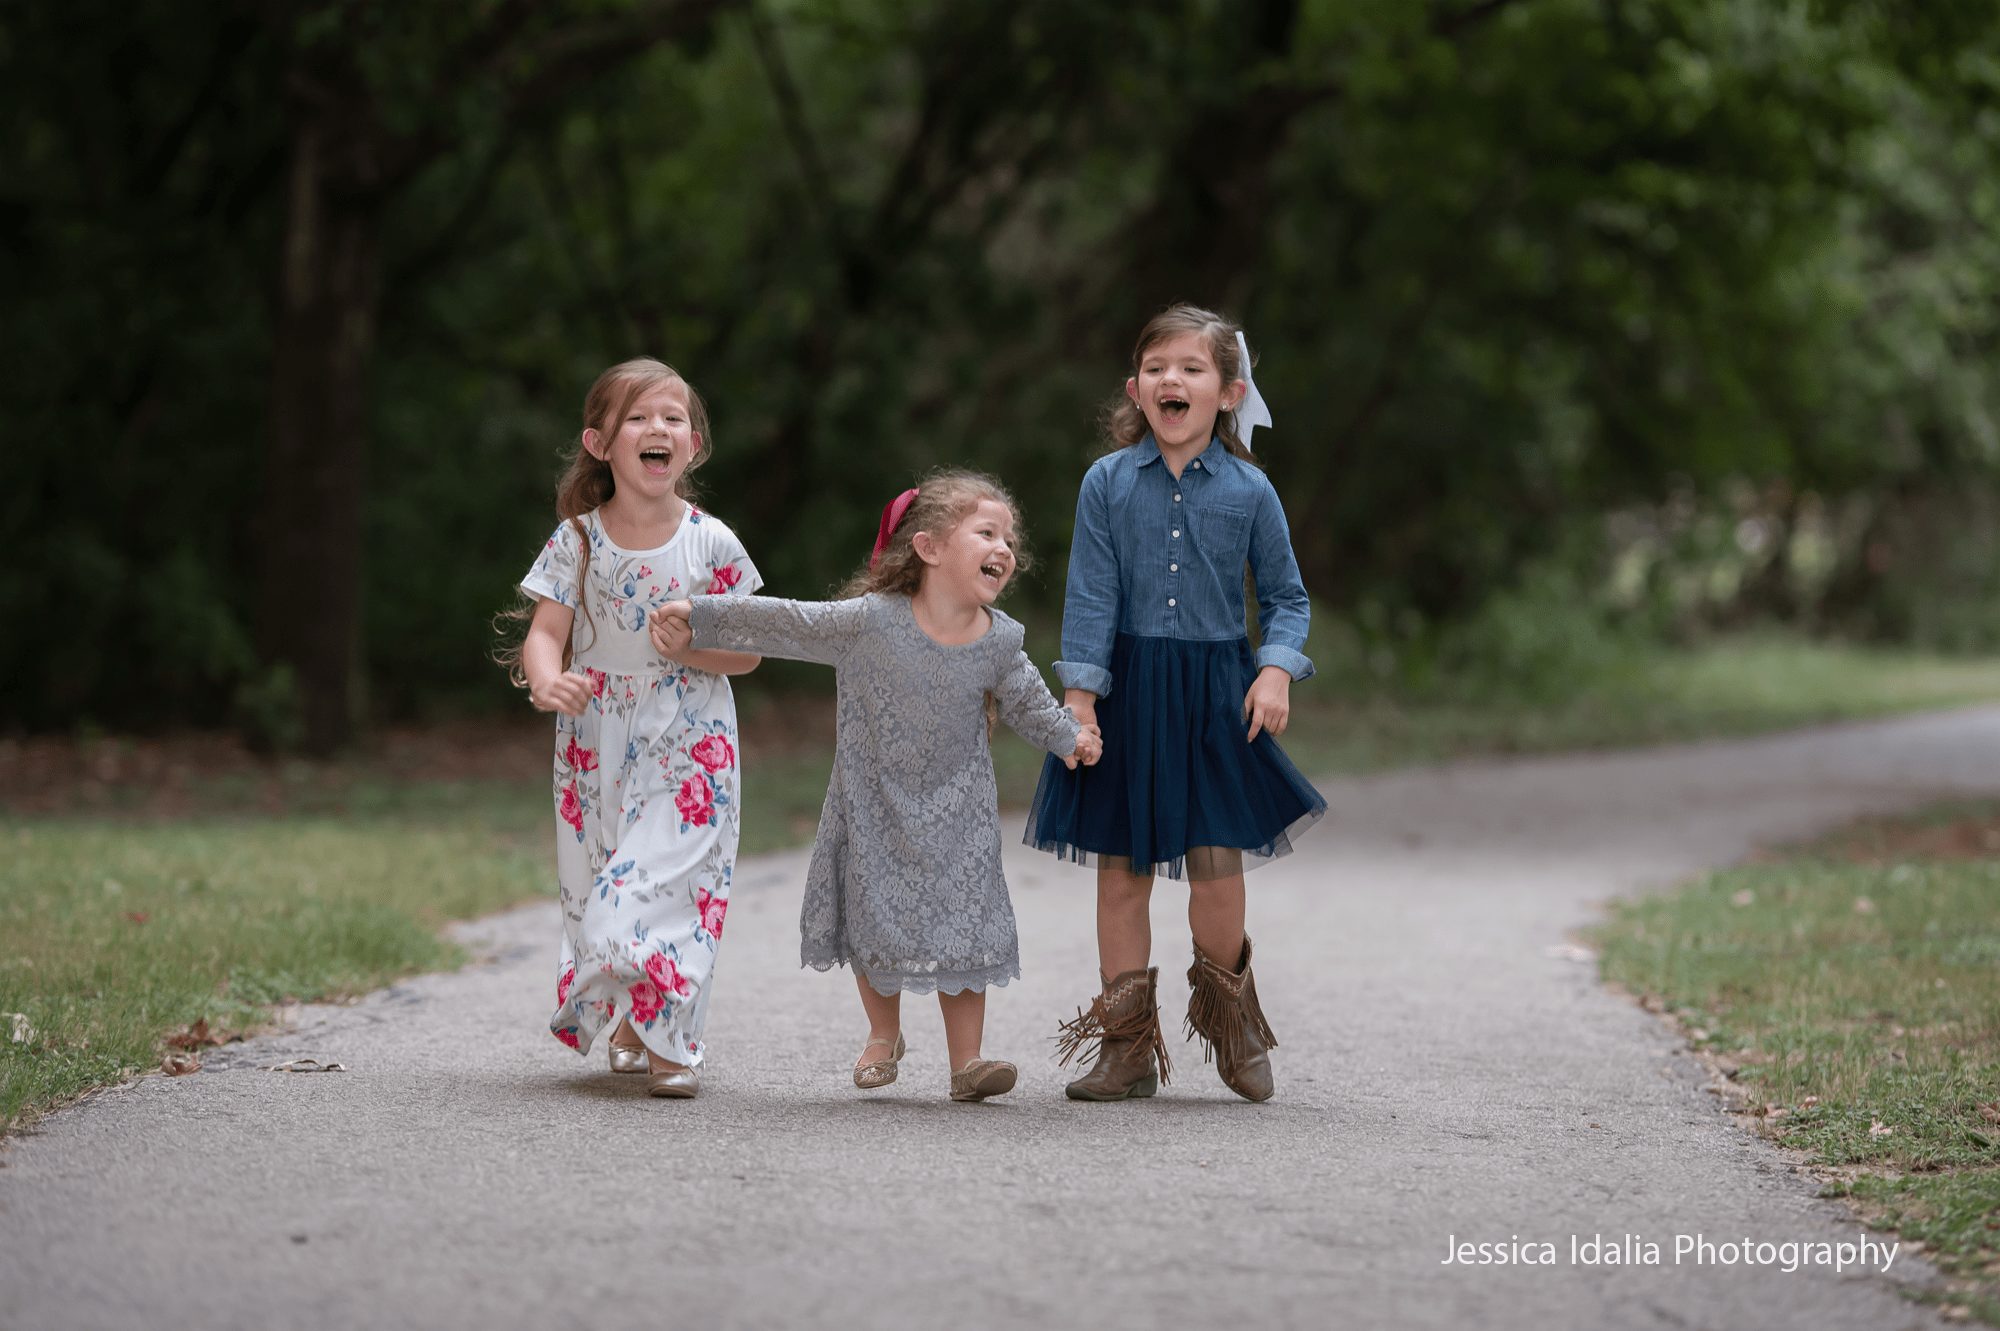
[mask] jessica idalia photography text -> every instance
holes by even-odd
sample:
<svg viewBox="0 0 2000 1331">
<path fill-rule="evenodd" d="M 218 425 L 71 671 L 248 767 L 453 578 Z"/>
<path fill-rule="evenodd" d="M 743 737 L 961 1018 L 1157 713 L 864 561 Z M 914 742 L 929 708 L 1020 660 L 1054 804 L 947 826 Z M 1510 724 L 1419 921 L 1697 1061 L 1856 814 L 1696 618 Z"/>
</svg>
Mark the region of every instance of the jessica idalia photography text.
<svg viewBox="0 0 2000 1331">
<path fill-rule="evenodd" d="M 1875 1240 L 1863 1229 L 1857 1241 L 1763 1241 L 1745 1237 L 1718 1237 L 1701 1234 L 1680 1234 L 1659 1242 L 1637 1235 L 1572 1235 L 1557 1241 L 1523 1239 L 1517 1234 L 1500 1241 L 1461 1240 L 1449 1234 L 1442 1265 L 1482 1266 L 1567 1264 L 1573 1266 L 1680 1265 L 1714 1267 L 1773 1267 L 1788 1273 L 1809 1267 L 1833 1269 L 1837 1274 L 1853 1268 L 1891 1269 L 1900 1243 Z"/>
</svg>

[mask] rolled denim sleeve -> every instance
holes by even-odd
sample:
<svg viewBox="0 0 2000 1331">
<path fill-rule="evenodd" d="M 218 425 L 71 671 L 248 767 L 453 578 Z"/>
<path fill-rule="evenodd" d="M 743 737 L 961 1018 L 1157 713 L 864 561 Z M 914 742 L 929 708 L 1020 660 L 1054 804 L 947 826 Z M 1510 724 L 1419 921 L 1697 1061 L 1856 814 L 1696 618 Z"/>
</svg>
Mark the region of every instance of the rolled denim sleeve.
<svg viewBox="0 0 2000 1331">
<path fill-rule="evenodd" d="M 1257 667 L 1279 666 L 1296 681 L 1310 677 L 1316 669 L 1304 650 L 1310 626 L 1310 601 L 1302 582 L 1282 505 L 1274 489 L 1266 482 L 1253 518 L 1249 559 L 1257 591 L 1261 642 L 1256 654 Z"/>
<path fill-rule="evenodd" d="M 1114 684 L 1110 669 L 1111 651 L 1119 621 L 1120 573 L 1112 533 L 1104 467 L 1094 465 L 1085 475 L 1079 494 L 1067 576 L 1062 635 L 1063 658 L 1054 663 L 1054 670 L 1065 688 L 1084 690 L 1102 697 L 1109 695 Z"/>
</svg>

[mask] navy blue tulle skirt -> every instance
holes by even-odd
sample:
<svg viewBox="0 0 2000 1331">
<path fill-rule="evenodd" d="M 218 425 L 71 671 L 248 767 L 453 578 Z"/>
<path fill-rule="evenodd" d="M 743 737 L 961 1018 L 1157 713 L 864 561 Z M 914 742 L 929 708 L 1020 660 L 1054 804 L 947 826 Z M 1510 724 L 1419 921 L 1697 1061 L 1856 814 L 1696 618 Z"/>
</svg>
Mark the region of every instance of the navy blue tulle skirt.
<svg viewBox="0 0 2000 1331">
<path fill-rule="evenodd" d="M 1093 864 L 1106 859 L 1134 873 L 1207 879 L 1255 867 L 1290 852 L 1294 838 L 1326 813 L 1326 802 L 1266 732 L 1248 742 L 1242 703 L 1258 671 L 1247 639 L 1203 642 L 1120 634 L 1115 639 L 1111 663 L 1114 690 L 1096 704 L 1105 750 L 1098 765 L 1070 770 L 1053 755 L 1046 760 L 1030 814 L 1025 843 L 1078 863 Z"/>
</svg>

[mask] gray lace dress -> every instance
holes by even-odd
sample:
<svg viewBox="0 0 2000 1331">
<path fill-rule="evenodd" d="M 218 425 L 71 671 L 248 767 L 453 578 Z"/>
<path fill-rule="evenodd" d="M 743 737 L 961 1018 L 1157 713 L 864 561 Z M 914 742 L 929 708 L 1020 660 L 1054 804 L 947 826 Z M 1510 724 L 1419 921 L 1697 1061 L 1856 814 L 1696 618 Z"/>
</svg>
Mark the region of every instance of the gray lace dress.
<svg viewBox="0 0 2000 1331">
<path fill-rule="evenodd" d="M 1079 724 L 1056 700 L 1023 649 L 1023 626 L 995 609 L 986 634 L 963 645 L 940 645 L 920 629 L 908 596 L 872 594 L 838 602 L 805 602 L 758 596 L 697 598 L 693 604 L 694 645 L 831 664 L 838 691 L 836 756 L 812 855 L 801 916 L 801 963 L 823 970 L 849 964 L 879 992 L 959 992 L 1004 983 L 1020 974 L 1016 923 L 1002 871 L 997 792 L 986 731 L 984 696 L 993 693 L 1002 719 L 1028 741 L 1059 756 L 1073 752 Z"/>
</svg>

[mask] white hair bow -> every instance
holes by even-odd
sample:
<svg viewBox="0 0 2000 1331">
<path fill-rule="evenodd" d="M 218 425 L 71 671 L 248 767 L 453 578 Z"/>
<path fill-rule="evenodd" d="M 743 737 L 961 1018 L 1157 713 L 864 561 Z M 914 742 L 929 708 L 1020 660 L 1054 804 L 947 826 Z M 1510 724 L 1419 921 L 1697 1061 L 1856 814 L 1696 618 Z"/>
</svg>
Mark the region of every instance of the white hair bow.
<svg viewBox="0 0 2000 1331">
<path fill-rule="evenodd" d="M 1246 385 L 1245 396 L 1232 413 L 1240 441 L 1249 450 L 1252 431 L 1258 426 L 1273 427 L 1273 421 L 1267 405 L 1256 387 L 1252 375 L 1251 358 L 1245 334 L 1239 330 L 1236 335 L 1240 364 L 1240 377 Z"/>
</svg>

